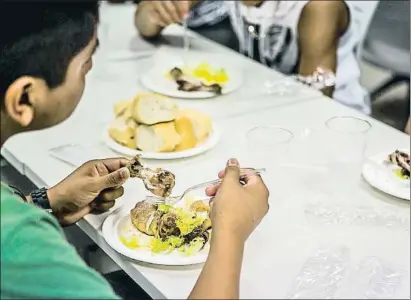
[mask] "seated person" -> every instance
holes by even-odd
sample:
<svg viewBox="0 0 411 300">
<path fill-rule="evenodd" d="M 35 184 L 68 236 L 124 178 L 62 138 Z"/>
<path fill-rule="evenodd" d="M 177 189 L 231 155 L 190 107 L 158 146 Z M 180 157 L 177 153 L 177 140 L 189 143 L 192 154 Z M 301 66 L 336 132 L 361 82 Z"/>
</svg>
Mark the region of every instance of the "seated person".
<svg viewBox="0 0 411 300">
<path fill-rule="evenodd" d="M 52 188 L 38 190 L 26 197 L 17 191 L 2 185 L 0 197 L 1 241 L 1 281 L 0 298 L 5 299 L 45 299 L 114 299 L 118 298 L 104 278 L 84 263 L 71 245 L 65 240 L 58 221 L 63 225 L 73 224 L 92 211 L 105 211 L 113 207 L 115 200 L 123 194 L 122 184 L 130 177 L 127 167 L 128 159 L 115 158 L 91 161 L 84 164 L 65 179 Z M 96 27 L 98 16 L 98 5 L 90 1 L 71 3 L 39 3 L 3 1 L 0 5 L 0 28 L 13 30 L 3 30 L 0 36 L 0 83 L 1 145 L 9 138 L 15 134 L 54 126 L 69 117 L 81 98 L 85 85 L 85 77 L 92 67 L 92 55 L 97 46 Z M 225 172 L 219 174 L 223 181 L 221 185 L 209 187 L 205 193 L 213 198 L 210 215 L 213 225 L 213 235 L 207 261 L 190 296 L 198 299 L 213 298 L 238 298 L 240 272 L 245 241 L 261 220 L 268 210 L 268 192 L 261 178 L 255 175 L 248 177 L 244 186 L 239 183 L 240 169 L 236 160 L 229 160 Z M 45 209 L 51 209 L 51 215 Z"/>
<path fill-rule="evenodd" d="M 198 33 L 223 45 L 238 50 L 238 42 L 236 37 L 232 30 L 230 21 L 228 15 L 227 8 L 223 1 L 202 0 L 198 1 L 156 1 L 148 0 L 146 1 L 140 1 L 135 16 L 135 23 L 139 32 L 143 37 L 150 38 L 157 37 L 166 26 L 176 23 L 181 23 L 184 17 L 188 15 L 187 26 Z"/>
<path fill-rule="evenodd" d="M 360 40 L 358 25 L 359 20 L 356 14 L 356 1 L 305 1 L 226 1 L 233 28 L 238 37 L 241 51 L 245 54 L 285 74 L 292 74 L 297 73 L 304 76 L 312 75 L 318 67 L 330 70 L 336 74 L 336 84 L 334 88 L 328 88 L 323 91 L 325 94 L 346 105 L 361 111 L 366 114 L 371 114 L 370 102 L 359 82 L 360 74 L 359 66 L 354 51 Z"/>
<path fill-rule="evenodd" d="M 209 1 L 224 6 L 230 16 L 232 28 L 237 36 L 241 52 L 285 74 L 312 75 L 318 67 L 330 70 L 336 74 L 336 86 L 322 91 L 327 95 L 344 104 L 368 114 L 371 112 L 370 103 L 367 93 L 361 86 L 359 81 L 360 71 L 355 52 L 361 38 L 359 32 L 356 1 Z M 135 23 L 140 33 L 146 37 L 157 36 L 163 28 L 170 24 L 180 22 L 185 14 L 196 5 L 197 1 L 166 1 L 142 1 L 136 12 Z M 214 20 L 220 18 L 220 14 L 214 13 L 208 17 Z M 199 18 L 198 22 L 203 22 L 206 18 Z"/>
</svg>

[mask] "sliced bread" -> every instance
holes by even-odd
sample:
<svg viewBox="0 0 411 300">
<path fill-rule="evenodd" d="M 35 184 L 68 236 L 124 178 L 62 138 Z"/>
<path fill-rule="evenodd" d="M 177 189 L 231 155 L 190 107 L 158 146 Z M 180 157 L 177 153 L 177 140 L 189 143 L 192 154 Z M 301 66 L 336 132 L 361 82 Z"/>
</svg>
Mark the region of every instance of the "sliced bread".
<svg viewBox="0 0 411 300">
<path fill-rule="evenodd" d="M 212 131 L 212 122 L 210 117 L 204 113 L 191 109 L 183 109 L 178 112 L 177 118 L 186 118 L 190 120 L 197 140 L 197 144 L 203 142 L 208 138 Z"/>
<path fill-rule="evenodd" d="M 139 149 L 146 152 L 170 152 L 174 151 L 177 146 L 181 142 L 180 136 L 176 131 L 175 127 L 174 122 L 169 122 L 165 123 L 161 123 L 149 126 L 147 125 L 139 125 L 136 130 L 136 136 L 138 137 L 136 140 L 138 150 Z"/>
<path fill-rule="evenodd" d="M 113 140 L 122 145 L 132 149 L 136 149 L 137 147 L 135 137 L 136 130 L 132 126 L 128 126 L 123 119 L 116 119 L 109 127 L 108 131 L 109 135 Z"/>
<path fill-rule="evenodd" d="M 134 100 L 123 100 L 121 101 L 116 103 L 113 108 L 114 110 L 115 116 L 118 117 L 124 115 L 126 112 L 126 110 L 130 110 L 131 109 L 131 105 L 133 101 Z"/>
<path fill-rule="evenodd" d="M 181 151 L 193 148 L 197 145 L 197 140 L 192 123 L 190 119 L 184 116 L 181 116 L 176 118 L 174 122 L 176 131 L 180 136 L 181 140 L 179 144 L 175 149 L 175 151 Z"/>
<path fill-rule="evenodd" d="M 137 95 L 133 102 L 132 107 L 132 115 L 137 122 L 141 124 L 150 125 L 165 122 L 173 121 L 176 117 L 178 110 L 178 105 L 172 100 L 164 96 L 150 93 L 151 94 L 141 94 Z"/>
</svg>

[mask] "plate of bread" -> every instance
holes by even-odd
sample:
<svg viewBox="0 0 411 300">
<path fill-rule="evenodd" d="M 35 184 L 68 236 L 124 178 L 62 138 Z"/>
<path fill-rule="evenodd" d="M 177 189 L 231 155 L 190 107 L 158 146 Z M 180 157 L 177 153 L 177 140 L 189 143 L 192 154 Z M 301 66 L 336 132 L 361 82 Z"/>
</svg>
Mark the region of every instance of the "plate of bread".
<svg viewBox="0 0 411 300">
<path fill-rule="evenodd" d="M 212 65 L 206 62 L 197 60 L 191 61 L 187 63 L 180 58 L 176 58 L 160 65 L 155 66 L 141 78 L 141 82 L 145 87 L 154 92 L 176 98 L 193 99 L 201 99 L 215 97 L 232 92 L 240 87 L 243 81 L 242 72 L 234 67 L 223 62 L 216 62 Z"/>
<path fill-rule="evenodd" d="M 103 139 L 107 146 L 116 152 L 128 156 L 142 155 L 140 156 L 147 159 L 175 159 L 194 156 L 202 153 L 214 147 L 218 142 L 220 135 L 216 127 L 209 116 L 199 111 L 191 109 L 181 109 L 174 100 L 162 95 L 149 93 L 141 93 L 131 100 L 121 101 L 114 105 L 115 120 L 106 128 L 103 135 Z"/>
</svg>

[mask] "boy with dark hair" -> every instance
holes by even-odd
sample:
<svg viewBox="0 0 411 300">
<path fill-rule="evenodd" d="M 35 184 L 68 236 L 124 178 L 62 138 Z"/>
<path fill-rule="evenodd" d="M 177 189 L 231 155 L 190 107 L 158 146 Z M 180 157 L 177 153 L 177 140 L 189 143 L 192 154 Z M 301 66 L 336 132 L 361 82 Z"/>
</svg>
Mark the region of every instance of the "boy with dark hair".
<svg viewBox="0 0 411 300">
<path fill-rule="evenodd" d="M 115 158 L 87 162 L 61 182 L 49 189 L 44 188 L 34 191 L 27 197 L 7 186 L 1 186 L 1 283 L 0 298 L 61 299 L 87 298 L 92 299 L 112 299 L 117 297 L 109 285 L 98 273 L 86 266 L 74 249 L 64 240 L 58 221 L 63 225 L 73 224 L 92 211 L 107 211 L 123 193 L 122 184 L 131 176 L 126 166 L 128 159 Z M 0 82 L 1 146 L 10 137 L 16 133 L 45 128 L 58 124 L 70 116 L 82 96 L 86 75 L 92 67 L 92 56 L 97 46 L 96 27 L 98 19 L 98 3 L 87 1 L 68 3 L 22 3 L 11 2 L 0 2 Z M 259 176 L 249 176 L 244 186 L 239 183 L 240 171 L 237 160 L 230 160 L 224 173 L 219 174 L 224 178 L 221 185 L 208 188 L 206 194 L 214 197 L 210 215 L 213 225 L 213 234 L 209 256 L 198 281 L 191 294 L 191 298 L 239 298 L 239 277 L 245 240 L 268 211 L 268 191 Z"/>
</svg>

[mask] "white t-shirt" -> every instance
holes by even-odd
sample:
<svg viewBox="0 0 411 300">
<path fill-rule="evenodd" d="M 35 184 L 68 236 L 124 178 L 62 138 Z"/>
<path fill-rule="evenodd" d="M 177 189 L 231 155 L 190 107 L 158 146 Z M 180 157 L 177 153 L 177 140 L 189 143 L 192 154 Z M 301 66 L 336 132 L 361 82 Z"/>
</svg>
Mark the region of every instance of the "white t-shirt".
<svg viewBox="0 0 411 300">
<path fill-rule="evenodd" d="M 241 52 L 251 57 L 255 58 L 285 74 L 296 73 L 299 61 L 298 34 L 297 26 L 302 10 L 309 1 L 264 1 L 260 7 L 247 7 L 239 1 L 225 1 L 234 30 L 239 40 Z M 350 25 L 340 39 L 337 52 L 337 59 L 336 84 L 333 97 L 337 101 L 361 111 L 366 114 L 371 114 L 370 103 L 367 92 L 360 86 L 360 70 L 355 52 L 364 32 L 359 28 L 361 13 L 357 13 L 356 1 L 345 1 L 350 11 Z M 260 40 L 248 31 L 250 24 L 259 30 Z"/>
<path fill-rule="evenodd" d="M 187 26 L 195 28 L 204 25 L 213 25 L 225 19 L 228 15 L 227 7 L 223 1 L 201 0 L 191 11 L 189 17 L 187 21 Z"/>
</svg>

